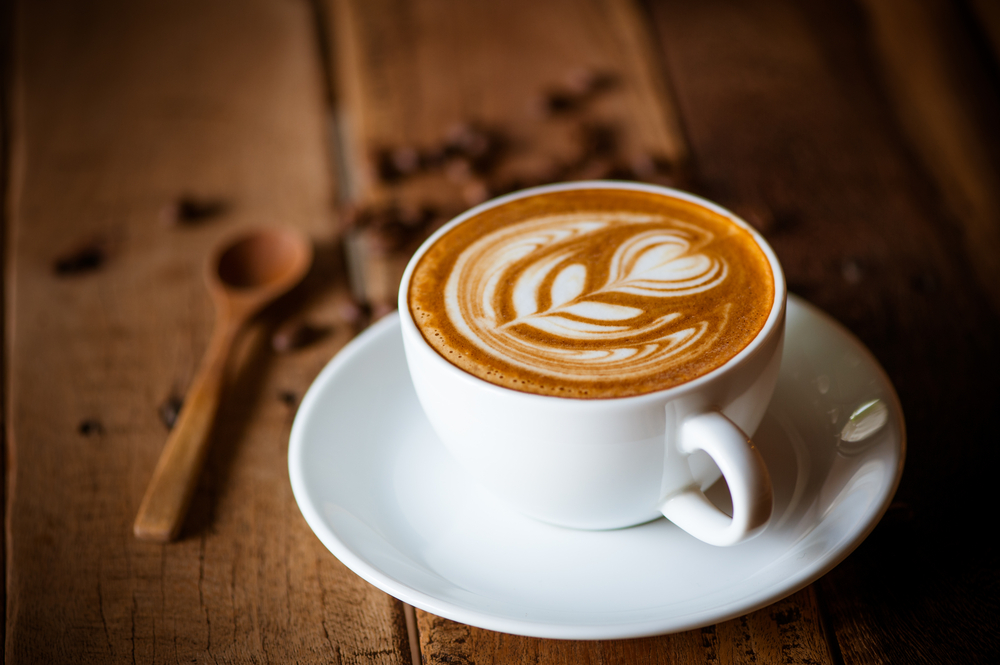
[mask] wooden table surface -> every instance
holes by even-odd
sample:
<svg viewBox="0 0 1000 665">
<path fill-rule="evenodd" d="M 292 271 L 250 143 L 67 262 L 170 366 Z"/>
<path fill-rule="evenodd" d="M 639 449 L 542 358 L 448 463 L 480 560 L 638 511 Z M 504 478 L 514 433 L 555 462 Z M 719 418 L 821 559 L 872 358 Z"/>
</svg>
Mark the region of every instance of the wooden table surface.
<svg viewBox="0 0 1000 665">
<path fill-rule="evenodd" d="M 9 663 L 523 663 L 985 663 L 1000 658 L 1000 551 L 992 540 L 999 438 L 993 420 L 1000 392 L 1000 5 L 992 0 L 701 0 L 509 0 L 503 3 L 454 0 L 96 0 L 3 2 L 3 380 L 5 538 L 4 654 Z M 839 319 L 873 351 L 900 392 L 909 434 L 907 466 L 894 504 L 864 544 L 822 579 L 768 608 L 700 630 L 639 640 L 576 642 L 523 638 L 469 627 L 410 608 L 361 580 L 330 554 L 308 528 L 291 495 L 286 463 L 289 430 L 299 400 L 323 365 L 370 320 L 391 310 L 400 269 L 420 239 L 450 216 L 491 195 L 549 181 L 603 177 L 637 179 L 683 187 L 734 209 L 762 231 L 784 263 L 791 290 Z M 239 346 L 202 478 L 178 542 L 162 546 L 133 539 L 131 521 L 209 337 L 214 315 L 199 272 L 209 250 L 222 237 L 254 224 L 294 227 L 315 239 L 318 263 L 302 287 L 258 318 Z"/>
</svg>

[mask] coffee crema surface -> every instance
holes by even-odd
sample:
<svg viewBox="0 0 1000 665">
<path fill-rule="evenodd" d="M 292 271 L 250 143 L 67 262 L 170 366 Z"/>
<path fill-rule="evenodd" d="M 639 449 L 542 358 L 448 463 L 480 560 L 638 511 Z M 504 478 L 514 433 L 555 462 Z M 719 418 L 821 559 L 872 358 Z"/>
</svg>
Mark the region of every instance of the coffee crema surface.
<svg viewBox="0 0 1000 665">
<path fill-rule="evenodd" d="M 774 278 L 767 257 L 747 231 L 724 216 L 682 199 L 643 191 L 595 188 L 542 193 L 514 200 L 486 210 L 446 231 L 419 259 L 411 275 L 407 299 L 412 317 L 425 340 L 445 359 L 470 374 L 497 385 L 529 393 L 588 399 L 633 396 L 675 387 L 720 367 L 747 346 L 762 329 L 774 304 Z"/>
</svg>

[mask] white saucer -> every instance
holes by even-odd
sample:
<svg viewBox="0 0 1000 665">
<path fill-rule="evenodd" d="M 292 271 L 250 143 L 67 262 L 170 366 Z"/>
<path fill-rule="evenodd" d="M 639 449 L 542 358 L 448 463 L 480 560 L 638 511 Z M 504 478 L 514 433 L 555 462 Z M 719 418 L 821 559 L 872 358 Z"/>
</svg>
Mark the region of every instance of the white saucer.
<svg viewBox="0 0 1000 665">
<path fill-rule="evenodd" d="M 304 398 L 292 428 L 289 461 L 292 489 L 305 519 L 329 551 L 365 580 L 407 603 L 443 617 L 497 631 L 548 638 L 601 639 L 635 637 L 679 631 L 716 623 L 765 606 L 818 579 L 857 547 L 878 522 L 894 494 L 903 466 L 905 435 L 902 412 L 892 385 L 866 348 L 824 313 L 790 296 L 783 364 L 775 397 L 755 439 L 768 464 L 776 491 L 772 523 L 760 537 L 735 547 L 719 548 L 699 542 L 663 519 L 632 528 L 599 532 L 576 531 L 540 523 L 514 513 L 469 482 L 440 444 L 421 411 L 408 376 L 397 316 L 386 317 L 342 350 L 322 372 Z M 881 400 L 853 417 L 855 410 L 875 400 Z"/>
</svg>

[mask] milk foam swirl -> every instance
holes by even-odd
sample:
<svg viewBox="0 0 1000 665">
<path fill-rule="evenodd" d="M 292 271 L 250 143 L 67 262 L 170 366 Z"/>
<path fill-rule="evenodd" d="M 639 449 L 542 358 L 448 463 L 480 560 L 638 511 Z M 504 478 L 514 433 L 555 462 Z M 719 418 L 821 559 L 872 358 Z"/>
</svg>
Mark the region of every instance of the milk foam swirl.
<svg viewBox="0 0 1000 665">
<path fill-rule="evenodd" d="M 609 377 L 622 380 L 690 361 L 710 348 L 728 323 L 731 303 L 723 301 L 709 309 L 688 307 L 691 295 L 699 299 L 724 285 L 732 270 L 723 256 L 712 251 L 716 235 L 705 228 L 666 216 L 615 212 L 548 214 L 494 230 L 464 248 L 446 280 L 444 298 L 447 316 L 456 330 L 480 351 L 518 367 L 559 379 L 591 380 Z"/>
<path fill-rule="evenodd" d="M 763 328 L 775 302 L 775 283 L 771 264 L 751 232 L 727 216 L 681 197 L 620 187 L 583 187 L 558 191 L 529 193 L 480 210 L 437 235 L 414 261 L 406 290 L 406 307 L 426 342 L 446 361 L 480 379 L 518 391 L 584 399 L 601 399 L 643 394 L 678 386 L 720 367 L 750 344 Z"/>
</svg>

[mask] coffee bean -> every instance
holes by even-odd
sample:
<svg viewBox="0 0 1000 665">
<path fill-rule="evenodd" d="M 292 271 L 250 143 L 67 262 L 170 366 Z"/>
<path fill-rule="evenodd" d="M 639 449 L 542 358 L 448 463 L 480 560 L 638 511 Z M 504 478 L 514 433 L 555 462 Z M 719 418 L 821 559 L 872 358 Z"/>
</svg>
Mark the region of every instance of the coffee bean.
<svg viewBox="0 0 1000 665">
<path fill-rule="evenodd" d="M 98 270 L 106 261 L 106 253 L 102 244 L 98 242 L 92 242 L 79 247 L 56 259 L 53 268 L 55 273 L 62 277 L 78 275 Z"/>
<path fill-rule="evenodd" d="M 546 95 L 545 104 L 545 108 L 547 112 L 553 115 L 568 113 L 576 110 L 581 106 L 582 100 L 582 96 L 568 91 L 556 89 L 549 91 Z"/>
<path fill-rule="evenodd" d="M 609 72 L 603 72 L 587 68 L 581 68 L 570 72 L 565 79 L 566 90 L 582 98 L 588 98 L 617 87 L 619 79 L 616 74 Z"/>
<path fill-rule="evenodd" d="M 425 227 L 438 214 L 436 209 L 432 206 L 428 205 L 401 204 L 398 209 L 397 219 L 400 224 L 408 229 L 419 229 Z"/>
<path fill-rule="evenodd" d="M 400 175 L 406 176 L 415 173 L 420 167 L 420 156 L 416 149 L 408 146 L 396 148 L 390 152 L 391 159 L 396 170 Z"/>
<path fill-rule="evenodd" d="M 298 399 L 296 394 L 294 392 L 286 390 L 279 390 L 277 395 L 279 400 L 288 407 L 292 407 L 296 404 Z"/>
<path fill-rule="evenodd" d="M 183 400 L 179 397 L 175 395 L 171 395 L 159 406 L 158 413 L 161 421 L 169 432 L 173 428 L 183 405 Z"/>
<path fill-rule="evenodd" d="M 183 223 L 195 223 L 207 220 L 220 215 L 226 210 L 227 206 L 226 202 L 216 199 L 205 199 L 190 197 L 184 197 L 180 199 L 178 207 L 178 219 Z"/>
<path fill-rule="evenodd" d="M 405 244 L 410 235 L 409 229 L 396 220 L 370 227 L 366 232 L 366 247 L 371 253 L 384 256 L 397 250 Z"/>
<path fill-rule="evenodd" d="M 657 174 L 657 166 L 652 157 L 648 154 L 644 153 L 640 153 L 631 157 L 628 161 L 632 173 L 636 179 L 641 180 L 652 177 Z"/>
<path fill-rule="evenodd" d="M 168 225 L 194 225 L 204 222 L 221 215 L 228 209 L 229 205 L 226 201 L 216 198 L 208 198 L 189 195 L 183 195 L 176 200 L 164 206 L 160 212 L 161 221 Z"/>
<path fill-rule="evenodd" d="M 488 174 L 495 168 L 501 156 L 507 141 L 503 134 L 498 130 L 469 123 L 460 123 L 451 127 L 446 135 L 444 146 L 447 157 L 464 157 L 468 159 L 472 171 L 481 174 Z"/>
<path fill-rule="evenodd" d="M 597 157 L 588 160 L 578 166 L 573 175 L 574 179 L 583 180 L 596 180 L 612 178 L 615 167 L 611 160 L 605 158 Z M 622 178 L 620 172 L 617 179 L 628 179 L 628 176 Z"/>
<path fill-rule="evenodd" d="M 583 154 L 589 156 L 612 157 L 617 153 L 619 145 L 618 132 L 614 126 L 606 123 L 585 123 L 581 129 L 581 145 Z"/>
<path fill-rule="evenodd" d="M 627 165 L 615 160 L 613 160 L 604 177 L 606 179 L 626 181 L 635 181 L 640 179 L 635 176 L 635 172 Z"/>
<path fill-rule="evenodd" d="M 337 308 L 337 316 L 339 320 L 345 324 L 355 328 L 361 327 L 367 319 L 369 314 L 367 306 L 352 299 L 341 301 Z"/>
<path fill-rule="evenodd" d="M 444 169 L 445 176 L 452 182 L 459 184 L 467 182 L 472 177 L 473 173 L 472 165 L 468 158 L 461 156 L 455 156 L 450 158 L 445 162 Z"/>
<path fill-rule="evenodd" d="M 469 206 L 473 206 L 483 202 L 490 198 L 490 192 L 485 183 L 481 180 L 475 179 L 467 183 L 462 189 L 462 195 L 464 200 Z"/>
<path fill-rule="evenodd" d="M 444 163 L 448 156 L 447 152 L 447 147 L 443 144 L 436 145 L 423 149 L 420 153 L 420 164 L 422 169 L 427 170 L 438 168 Z"/>
<path fill-rule="evenodd" d="M 83 436 L 88 437 L 95 435 L 100 435 L 104 433 L 104 429 L 102 423 L 96 419 L 85 419 L 78 425 L 78 433 Z"/>
<path fill-rule="evenodd" d="M 679 171 L 669 160 L 663 157 L 642 152 L 632 154 L 624 159 L 616 159 L 613 175 L 608 176 L 614 179 L 631 180 L 671 187 L 683 186 Z"/>
<path fill-rule="evenodd" d="M 271 343 L 273 350 L 278 353 L 286 353 L 303 348 L 332 333 L 331 327 L 316 326 L 306 322 L 294 320 L 286 322 L 279 327 L 272 336 Z"/>
<path fill-rule="evenodd" d="M 375 159 L 376 169 L 380 180 L 386 183 L 392 183 L 396 182 L 402 178 L 403 174 L 399 171 L 393 158 L 393 151 L 386 149 L 376 151 Z"/>
<path fill-rule="evenodd" d="M 450 128 L 446 134 L 444 144 L 448 153 L 452 155 L 461 155 L 473 157 L 483 154 L 489 149 L 490 139 L 486 132 L 471 123 L 457 123 Z"/>
<path fill-rule="evenodd" d="M 391 205 L 385 206 L 371 206 L 363 207 L 345 206 L 341 211 L 341 217 L 343 225 L 347 230 L 378 228 L 399 223 L 400 211 L 396 206 Z"/>
<path fill-rule="evenodd" d="M 617 85 L 618 79 L 614 74 L 598 72 L 592 69 L 582 68 L 570 72 L 566 77 L 563 85 L 550 88 L 545 94 L 544 102 L 540 105 L 543 111 L 549 115 L 559 115 L 580 112 L 599 94 L 611 89 Z"/>
</svg>

